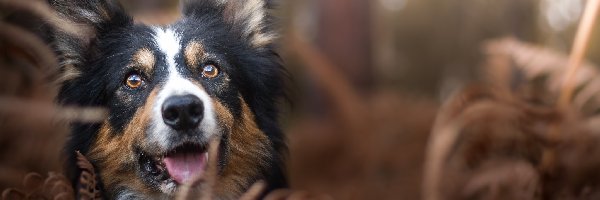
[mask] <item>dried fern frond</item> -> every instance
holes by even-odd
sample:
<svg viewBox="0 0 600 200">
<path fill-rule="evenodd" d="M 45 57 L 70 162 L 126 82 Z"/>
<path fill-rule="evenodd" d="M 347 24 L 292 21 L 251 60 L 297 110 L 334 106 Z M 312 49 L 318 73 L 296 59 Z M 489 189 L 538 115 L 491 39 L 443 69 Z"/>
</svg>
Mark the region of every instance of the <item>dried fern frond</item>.
<svg viewBox="0 0 600 200">
<path fill-rule="evenodd" d="M 3 11 L 7 13 L 28 13 L 34 15 L 34 17 L 41 19 L 53 27 L 66 33 L 83 38 L 84 32 L 73 23 L 70 21 L 58 15 L 56 11 L 50 8 L 50 7 L 46 1 L 32 0 L 0 0 L 0 11 Z"/>
<path fill-rule="evenodd" d="M 9 188 L 4 190 L 2 194 L 2 199 L 33 199 L 56 200 L 74 200 L 75 196 L 72 187 L 70 183 L 66 177 L 60 174 L 52 172 L 49 172 L 47 177 L 44 177 L 39 174 L 35 173 L 30 173 L 25 176 L 23 180 L 23 188 Z"/>
<path fill-rule="evenodd" d="M 266 183 L 263 181 L 258 181 L 251 186 L 239 199 L 240 200 L 258 200 L 266 187 Z"/>
<path fill-rule="evenodd" d="M 541 103 L 548 105 L 554 104 L 560 93 L 564 81 L 564 77 L 569 60 L 569 56 L 564 53 L 551 49 L 527 43 L 511 38 L 503 38 L 489 41 L 484 47 L 484 51 L 487 56 L 485 65 L 482 69 L 484 78 L 489 82 L 498 87 L 502 87 L 511 89 L 518 95 L 532 102 Z M 574 93 L 572 106 L 577 110 L 586 116 L 590 116 L 595 115 L 596 111 L 600 108 L 600 73 L 597 66 L 584 60 L 573 76 L 571 82 L 577 90 Z"/>
<path fill-rule="evenodd" d="M 535 105 L 522 100 L 517 96 L 506 95 L 502 90 L 495 90 L 491 87 L 474 86 L 461 91 L 447 102 L 443 109 L 441 109 L 430 140 L 426 175 L 423 192 L 426 199 L 511 199 L 587 199 L 598 195 L 600 171 L 592 170 L 600 168 L 600 143 L 600 138 L 577 112 L 572 110 L 568 112 L 561 111 L 550 105 L 546 106 Z M 547 152 L 553 152 L 554 161 L 549 164 L 544 161 Z M 559 137 L 554 137 L 553 130 L 559 130 Z"/>
<path fill-rule="evenodd" d="M 83 199 L 102 199 L 102 194 L 99 188 L 98 178 L 94 168 L 87 158 L 78 151 L 77 152 L 77 165 L 81 171 L 80 177 L 79 177 L 77 185 L 77 194 L 78 198 Z"/>
</svg>

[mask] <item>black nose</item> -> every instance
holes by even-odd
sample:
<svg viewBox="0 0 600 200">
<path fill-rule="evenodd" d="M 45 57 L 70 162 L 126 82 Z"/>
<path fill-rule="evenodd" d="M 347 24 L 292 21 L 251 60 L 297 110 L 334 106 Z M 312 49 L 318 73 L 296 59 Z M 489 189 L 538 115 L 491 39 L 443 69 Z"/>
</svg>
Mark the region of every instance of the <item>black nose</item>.
<svg viewBox="0 0 600 200">
<path fill-rule="evenodd" d="M 162 106 L 162 116 L 165 123 L 171 127 L 176 130 L 187 130 L 196 128 L 202 119 L 203 117 L 204 108 L 201 100 L 197 97 L 193 95 L 186 95 L 182 96 L 173 96 L 166 99 Z"/>
</svg>

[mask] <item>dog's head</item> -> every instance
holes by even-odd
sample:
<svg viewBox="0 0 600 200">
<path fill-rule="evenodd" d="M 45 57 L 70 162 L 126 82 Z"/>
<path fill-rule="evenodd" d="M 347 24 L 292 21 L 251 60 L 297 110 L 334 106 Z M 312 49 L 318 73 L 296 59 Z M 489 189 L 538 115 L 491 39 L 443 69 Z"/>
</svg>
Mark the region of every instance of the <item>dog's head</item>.
<svg viewBox="0 0 600 200">
<path fill-rule="evenodd" d="M 59 32 L 55 33 L 55 46 L 61 57 L 64 84 L 60 94 L 60 101 L 65 104 L 107 107 L 110 116 L 101 124 L 75 124 L 67 149 L 68 154 L 73 155 L 76 150 L 82 151 L 95 165 L 99 172 L 104 188 L 113 198 L 130 197 L 171 197 L 180 186 L 196 176 L 203 176 L 207 167 L 207 145 L 212 138 L 219 139 L 217 194 L 226 198 L 238 195 L 253 182 L 279 172 L 279 150 L 283 145 L 280 131 L 277 125 L 275 100 L 281 95 L 282 69 L 277 55 L 273 50 L 274 33 L 268 27 L 270 22 L 266 4 L 263 0 L 200 0 L 183 3 L 183 17 L 172 24 L 164 26 L 154 26 L 137 23 L 115 2 L 99 0 L 54 0 L 53 5 L 63 16 L 76 22 L 85 33 L 85 37 L 74 37 Z"/>
</svg>

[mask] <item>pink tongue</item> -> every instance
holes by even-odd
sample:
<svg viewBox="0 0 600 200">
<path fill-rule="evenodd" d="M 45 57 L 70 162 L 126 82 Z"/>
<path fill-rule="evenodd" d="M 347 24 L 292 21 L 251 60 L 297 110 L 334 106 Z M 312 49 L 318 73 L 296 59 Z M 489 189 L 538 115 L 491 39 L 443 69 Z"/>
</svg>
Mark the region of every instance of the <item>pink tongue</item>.
<svg viewBox="0 0 600 200">
<path fill-rule="evenodd" d="M 182 184 L 186 183 L 193 178 L 201 176 L 204 172 L 206 167 L 206 163 L 207 153 L 181 153 L 165 157 L 163 160 L 166 166 L 167 170 L 170 175 L 177 183 Z"/>
</svg>

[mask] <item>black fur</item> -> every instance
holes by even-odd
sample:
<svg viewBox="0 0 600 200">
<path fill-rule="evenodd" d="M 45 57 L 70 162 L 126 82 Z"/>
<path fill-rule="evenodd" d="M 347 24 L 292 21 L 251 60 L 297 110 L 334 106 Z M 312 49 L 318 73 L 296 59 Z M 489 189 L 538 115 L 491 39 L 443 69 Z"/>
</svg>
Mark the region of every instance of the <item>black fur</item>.
<svg viewBox="0 0 600 200">
<path fill-rule="evenodd" d="M 125 68 L 135 50 L 141 47 L 156 47 L 152 40 L 152 29 L 145 25 L 137 25 L 115 2 L 96 0 L 56 0 L 51 2 L 55 8 L 76 22 L 87 26 L 93 31 L 89 38 L 76 38 L 59 32 L 55 33 L 55 46 L 64 66 L 71 65 L 81 74 L 75 78 L 65 81 L 60 91 L 59 100 L 60 104 L 86 106 L 97 106 L 106 107 L 109 112 L 109 122 L 116 132 L 121 132 L 137 110 L 143 105 L 151 90 L 164 82 L 165 67 L 157 66 L 152 74 L 142 74 L 148 79 L 146 87 L 136 91 L 131 91 L 121 85 L 126 75 L 137 69 L 133 68 Z M 270 139 L 276 152 L 273 152 L 270 168 L 261 169 L 271 189 L 286 186 L 283 170 L 283 161 L 287 150 L 284 136 L 279 126 L 277 103 L 284 94 L 283 89 L 284 70 L 274 44 L 257 47 L 241 33 L 245 27 L 232 27 L 231 22 L 221 17 L 225 8 L 210 0 L 187 3 L 184 7 L 184 17 L 171 26 L 181 34 L 181 43 L 200 38 L 206 50 L 217 56 L 213 58 L 232 81 L 224 89 L 217 80 L 201 82 L 209 95 L 220 100 L 239 118 L 241 107 L 237 94 L 241 94 L 254 114 L 259 127 Z M 65 149 L 67 157 L 68 175 L 75 183 L 79 173 L 76 167 L 75 151 L 80 151 L 85 155 L 96 138 L 100 124 L 73 124 L 71 137 Z M 79 13 L 82 9 L 96 14 L 101 13 L 108 14 L 94 19 L 89 19 Z M 181 73 L 188 78 L 196 78 L 197 72 L 185 71 Z M 183 62 L 184 58 L 180 55 L 175 61 Z M 128 98 L 125 101 L 121 94 L 126 94 Z M 165 63 L 158 59 L 156 63 Z"/>
</svg>

